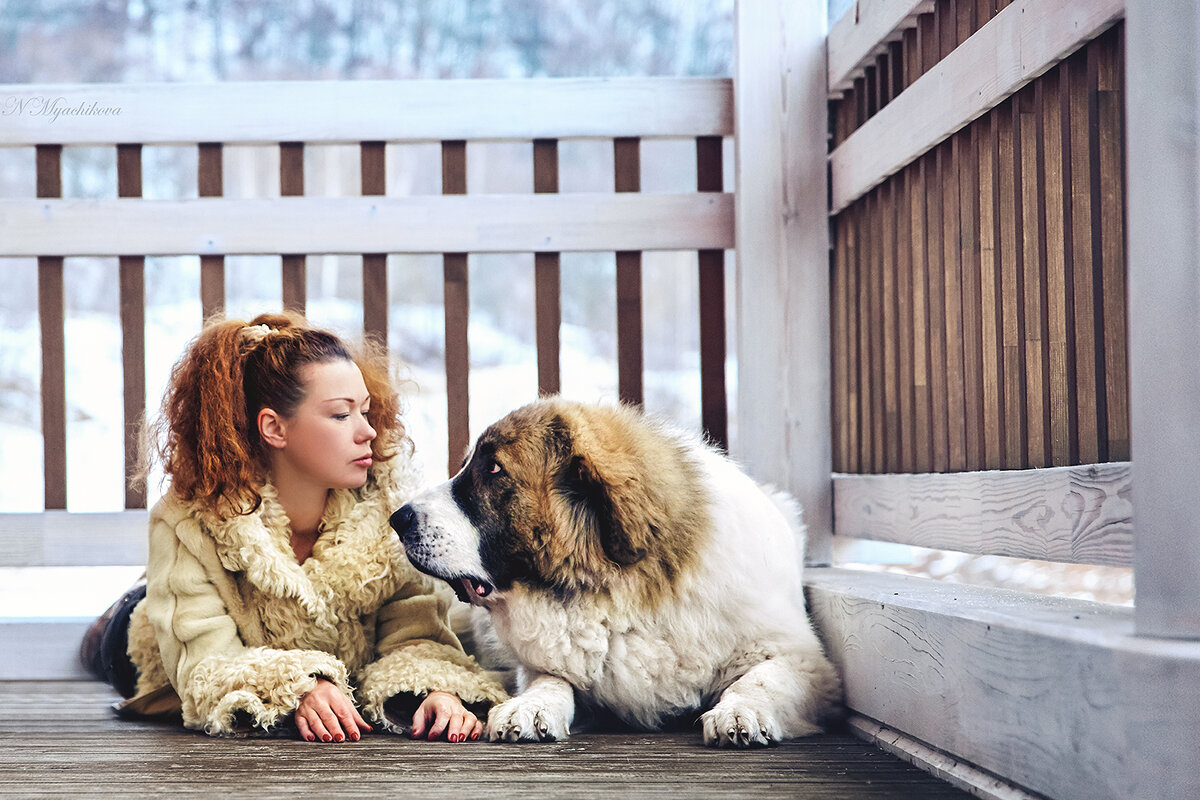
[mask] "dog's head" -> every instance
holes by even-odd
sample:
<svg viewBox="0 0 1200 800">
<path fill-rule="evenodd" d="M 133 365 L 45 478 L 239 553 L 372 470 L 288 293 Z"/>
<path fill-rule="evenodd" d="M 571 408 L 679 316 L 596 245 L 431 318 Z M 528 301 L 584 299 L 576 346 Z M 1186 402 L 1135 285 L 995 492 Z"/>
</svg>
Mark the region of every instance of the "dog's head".
<svg viewBox="0 0 1200 800">
<path fill-rule="evenodd" d="M 462 600 L 486 606 L 516 585 L 565 597 L 636 576 L 648 585 L 669 583 L 689 561 L 708 514 L 707 504 L 698 495 L 697 469 L 686 448 L 632 410 L 547 399 L 520 408 L 489 427 L 477 440 L 460 472 L 449 481 L 425 491 L 393 514 L 390 522 L 403 541 L 408 557 L 419 570 L 448 582 Z"/>
</svg>

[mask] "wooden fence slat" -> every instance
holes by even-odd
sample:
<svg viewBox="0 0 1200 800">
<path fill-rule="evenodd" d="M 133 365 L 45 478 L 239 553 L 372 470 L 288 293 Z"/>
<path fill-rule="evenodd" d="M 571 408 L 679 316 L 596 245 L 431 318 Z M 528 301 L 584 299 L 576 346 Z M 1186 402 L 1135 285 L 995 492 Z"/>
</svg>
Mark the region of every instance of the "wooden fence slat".
<svg viewBox="0 0 1200 800">
<path fill-rule="evenodd" d="M 618 393 L 622 402 L 640 406 L 644 403 L 643 371 L 643 331 L 642 308 L 642 259 L 640 251 L 620 251 L 616 253 L 617 288 Z M 614 140 L 615 192 L 640 192 L 640 140 L 636 138 L 619 138 Z"/>
<path fill-rule="evenodd" d="M 896 201 L 898 188 L 894 183 L 881 188 L 880 197 L 880 209 L 882 217 L 878 228 L 881 239 L 882 294 L 883 394 L 884 455 L 883 470 L 887 472 L 900 472 L 899 459 L 900 451 L 899 388 L 898 364 L 899 360 L 897 265 L 896 250 Z"/>
<path fill-rule="evenodd" d="M 925 200 L 926 208 L 926 250 L 929 263 L 927 277 L 928 281 L 930 394 L 933 472 L 946 472 L 950 467 L 949 436 L 949 382 L 947 352 L 948 322 L 945 316 L 946 290 L 943 220 L 942 149 L 929 154 L 923 159 L 928 190 Z"/>
<path fill-rule="evenodd" d="M 941 188 L 943 221 L 941 239 L 943 258 L 943 318 L 945 327 L 947 427 L 947 469 L 955 471 L 967 469 L 964 356 L 964 325 L 962 279 L 962 226 L 960 200 L 959 153 L 961 149 L 960 137 L 956 136 L 944 143 L 939 149 L 942 171 Z"/>
<path fill-rule="evenodd" d="M 223 313 L 225 308 L 225 261 L 222 255 L 200 255 L 200 286 L 202 319 L 206 320 L 215 315 Z M 219 143 L 199 143 L 198 148 L 198 197 L 219 197 L 223 195 L 223 145 Z"/>
<path fill-rule="evenodd" d="M 912 170 L 905 170 L 897 175 L 894 196 L 896 207 L 897 315 L 896 333 L 898 340 L 898 425 L 900 429 L 898 467 L 900 472 L 912 472 L 916 470 L 914 437 L 915 429 L 914 384 L 914 333 L 911 321 L 914 317 L 913 286 L 913 262 L 911 216 L 911 195 L 909 182 L 912 178 Z"/>
<path fill-rule="evenodd" d="M 871 304 L 873 267 L 871 256 L 870 219 L 867 210 L 867 197 L 855 208 L 856 228 L 857 295 L 855 301 L 856 320 L 858 331 L 857 342 L 858 348 L 855 363 L 858 375 L 856 393 L 858 412 L 858 461 L 860 471 L 871 471 L 873 467 L 873 433 L 874 429 L 872 393 L 871 355 L 872 351 Z"/>
<path fill-rule="evenodd" d="M 1024 273 L 1023 294 L 1018 299 L 1024 306 L 1025 380 L 1027 408 L 1027 467 L 1047 467 L 1048 426 L 1050 410 L 1047 395 L 1048 361 L 1046 352 L 1047 338 L 1045 307 L 1045 195 L 1042 164 L 1041 109 L 1039 99 L 1041 82 L 1024 88 L 1015 98 L 1018 117 L 1020 144 L 1019 184 L 1021 195 L 1023 267 Z"/>
<path fill-rule="evenodd" d="M 145 508 L 147 500 L 144 480 L 134 484 L 133 480 L 139 470 L 140 431 L 146 408 L 145 347 L 145 260 L 143 256 L 119 256 L 119 313 L 122 338 L 123 410 L 125 489 L 124 508 L 129 509 Z M 142 193 L 142 146 L 138 144 L 122 144 L 117 147 L 118 196 L 125 198 L 140 197 Z"/>
<path fill-rule="evenodd" d="M 64 265 L 63 257 L 39 256 L 38 261 L 38 294 L 42 368 L 41 383 L 44 486 L 44 509 L 65 509 L 67 504 L 66 483 L 66 411 Z M 36 193 L 39 198 L 62 197 L 61 157 L 63 148 L 59 145 L 37 145 L 36 150 Z"/>
<path fill-rule="evenodd" d="M 872 472 L 882 472 L 885 468 L 885 411 L 884 394 L 885 388 L 883 343 L 885 334 L 883 319 L 883 283 L 882 241 L 878 233 L 880 229 L 880 217 L 881 191 L 876 191 L 867 196 L 865 208 L 870 233 L 869 246 L 866 251 L 870 282 L 866 317 L 869 331 L 869 380 L 871 421 L 870 430 L 870 464 Z"/>
<path fill-rule="evenodd" d="M 282 304 L 284 308 L 304 314 L 306 310 L 306 255 L 286 254 L 282 256 Z M 304 196 L 304 144 L 300 142 L 282 142 L 280 146 L 280 181 L 281 197 Z"/>
<path fill-rule="evenodd" d="M 1101 203 L 1100 251 L 1102 256 L 1104 320 L 1105 384 L 1107 421 L 1108 459 L 1123 460 L 1130 458 L 1130 425 L 1126 296 L 1124 129 L 1124 53 L 1123 28 L 1108 32 L 1090 46 L 1098 57 L 1097 111 L 1098 123 L 1099 174 L 1096 182 L 1103 192 Z"/>
<path fill-rule="evenodd" d="M 858 208 L 854 207 L 842 218 L 847 226 L 846 237 L 846 284 L 843 313 L 847 330 L 847 360 L 845 366 L 847 381 L 847 397 L 846 416 L 848 433 L 847 448 L 848 471 L 861 472 L 865 467 L 862 461 L 860 444 L 862 425 L 861 398 L 861 379 L 859 368 L 862 362 L 859 285 L 860 258 L 859 253 L 859 233 Z"/>
<path fill-rule="evenodd" d="M 834 471 L 849 472 L 848 442 L 850 423 L 847 407 L 848 401 L 848 376 L 850 364 L 848 348 L 848 325 L 846 316 L 847 294 L 847 238 L 848 224 L 846 218 L 838 217 L 832 220 L 831 236 L 833 243 L 830 298 L 831 302 L 831 391 L 832 459 Z"/>
<path fill-rule="evenodd" d="M 448 474 L 452 475 L 456 473 L 469 446 L 469 350 L 468 333 L 469 313 L 469 286 L 468 255 L 464 253 L 448 253 L 443 256 L 444 285 L 445 351 L 448 421 Z M 442 141 L 442 194 L 467 194 L 467 145 L 464 140 Z"/>
<path fill-rule="evenodd" d="M 998 124 L 998 179 L 999 187 L 997 212 L 1000 217 L 1000 241 L 1002 334 L 1005 425 L 1005 468 L 1017 469 L 1026 467 L 1026 405 L 1025 400 L 1023 253 L 1021 246 L 1020 142 L 1017 121 L 1018 112 L 1015 98 L 1007 101 L 1002 111 L 993 118 Z"/>
<path fill-rule="evenodd" d="M 930 322 L 928 278 L 929 267 L 926 231 L 926 189 L 925 162 L 921 161 L 909 166 L 911 251 L 914 270 L 912 284 L 913 310 L 912 327 L 914 338 L 914 409 L 915 472 L 932 472 L 933 464 L 930 382 L 931 361 L 930 354 Z"/>
<path fill-rule="evenodd" d="M 1064 466 L 1075 462 L 1078 446 L 1075 436 L 1075 405 L 1070 392 L 1074 377 L 1072 329 L 1068 322 L 1072 312 L 1068 290 L 1070 283 L 1070 238 L 1067 228 L 1069 221 L 1066 160 L 1069 156 L 1069 133 L 1063 126 L 1063 94 L 1060 82 L 1063 71 L 1057 68 L 1042 78 L 1043 163 L 1044 169 L 1047 304 L 1046 308 L 1048 339 L 1049 454 L 1051 466 Z"/>
<path fill-rule="evenodd" d="M 999 136 L 999 123 L 996 115 L 990 115 L 977 123 L 981 128 L 978 155 L 979 164 L 980 238 L 980 292 L 982 315 L 981 337 L 982 355 L 983 424 L 985 432 L 983 465 L 989 469 L 1000 469 L 1005 463 L 1004 450 L 1006 442 L 1004 404 L 1004 363 L 1002 309 L 1003 288 L 1001 280 L 999 183 L 997 179 Z"/>
<path fill-rule="evenodd" d="M 560 253 L 535 253 L 535 310 L 538 374 L 538 394 L 543 395 L 558 394 L 561 390 L 561 259 Z M 534 193 L 553 194 L 559 192 L 559 156 L 557 139 L 540 139 L 533 142 Z"/>
<path fill-rule="evenodd" d="M 363 326 L 364 334 L 386 348 L 388 341 L 388 323 L 389 294 L 386 253 L 368 253 L 362 255 L 362 278 Z M 361 192 L 363 196 L 386 196 L 386 143 L 382 141 L 364 141 L 359 146 Z"/>
<path fill-rule="evenodd" d="M 712 249 L 698 251 L 699 322 L 700 331 L 701 423 L 707 439 L 722 450 L 728 450 L 728 416 L 725 371 L 726 353 L 725 280 L 725 251 Z M 697 191 L 702 192 L 723 192 L 723 141 L 721 137 L 701 137 L 696 140 L 697 172 Z"/>
<path fill-rule="evenodd" d="M 955 158 L 959 168 L 959 193 L 961 245 L 959 258 L 961 275 L 963 336 L 964 415 L 966 462 L 969 468 L 978 468 L 984 460 L 983 384 L 981 332 L 982 322 L 982 305 L 980 287 L 981 254 L 979 233 L 980 213 L 979 161 L 977 155 L 982 127 L 977 123 L 954 138 Z"/>
<path fill-rule="evenodd" d="M 1074 265 L 1071 287 L 1075 311 L 1073 322 L 1075 331 L 1076 397 L 1096 398 L 1094 402 L 1080 402 L 1078 419 L 1079 459 L 1086 461 L 1105 461 L 1108 455 L 1106 416 L 1104 412 L 1104 375 L 1102 282 L 1099 269 L 1102 258 L 1099 248 L 1100 188 L 1095 183 L 1096 162 L 1094 137 L 1090 134 L 1099 125 L 1095 93 L 1090 90 L 1097 67 L 1090 47 L 1073 56 L 1066 62 L 1071 156 L 1072 246 Z"/>
</svg>

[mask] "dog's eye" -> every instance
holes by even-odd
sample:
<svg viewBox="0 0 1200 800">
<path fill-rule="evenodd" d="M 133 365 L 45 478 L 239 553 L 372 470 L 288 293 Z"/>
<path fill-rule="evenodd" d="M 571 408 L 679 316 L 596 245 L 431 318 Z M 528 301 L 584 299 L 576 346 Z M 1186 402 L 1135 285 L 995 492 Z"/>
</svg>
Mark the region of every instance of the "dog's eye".
<svg viewBox="0 0 1200 800">
<path fill-rule="evenodd" d="M 500 475 L 503 471 L 502 466 L 494 459 L 489 459 L 487 463 L 487 472 L 492 475 Z"/>
</svg>

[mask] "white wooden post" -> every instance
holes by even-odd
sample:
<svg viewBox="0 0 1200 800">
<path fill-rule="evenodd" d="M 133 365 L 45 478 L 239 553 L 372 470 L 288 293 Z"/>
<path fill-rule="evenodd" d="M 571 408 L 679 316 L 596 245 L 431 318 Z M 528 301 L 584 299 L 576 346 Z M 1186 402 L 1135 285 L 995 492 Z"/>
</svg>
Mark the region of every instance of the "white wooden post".
<svg viewBox="0 0 1200 800">
<path fill-rule="evenodd" d="M 831 524 L 830 339 L 828 252 L 826 64 L 825 60 L 826 0 L 740 0 L 735 10 L 735 124 L 738 339 L 738 458 L 756 478 L 790 490 L 803 505 L 809 532 L 808 563 L 829 563 Z"/>
<path fill-rule="evenodd" d="M 1136 625 L 1139 635 L 1200 639 L 1200 592 L 1196 591 L 1200 567 L 1200 514 L 1196 505 L 1200 490 L 1200 201 L 1197 97 L 1200 92 L 1200 14 L 1194 0 L 1158 0 L 1127 4 L 1127 51 L 1130 363 L 1135 549 Z"/>
</svg>

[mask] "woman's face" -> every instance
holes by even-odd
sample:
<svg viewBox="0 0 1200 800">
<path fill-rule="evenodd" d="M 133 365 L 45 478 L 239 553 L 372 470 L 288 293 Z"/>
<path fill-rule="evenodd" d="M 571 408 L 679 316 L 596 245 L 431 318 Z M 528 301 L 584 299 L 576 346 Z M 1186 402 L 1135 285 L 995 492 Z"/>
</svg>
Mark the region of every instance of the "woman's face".
<svg viewBox="0 0 1200 800">
<path fill-rule="evenodd" d="M 277 475 L 327 489 L 352 488 L 365 484 L 372 461 L 371 444 L 377 434 L 365 418 L 370 406 L 370 398 L 360 370 L 353 362 L 340 360 L 308 365 L 300 370 L 306 394 L 293 416 L 281 420 L 282 445 L 275 445 L 273 468 Z"/>
</svg>

